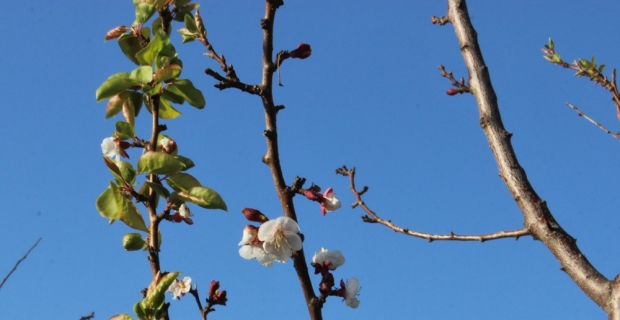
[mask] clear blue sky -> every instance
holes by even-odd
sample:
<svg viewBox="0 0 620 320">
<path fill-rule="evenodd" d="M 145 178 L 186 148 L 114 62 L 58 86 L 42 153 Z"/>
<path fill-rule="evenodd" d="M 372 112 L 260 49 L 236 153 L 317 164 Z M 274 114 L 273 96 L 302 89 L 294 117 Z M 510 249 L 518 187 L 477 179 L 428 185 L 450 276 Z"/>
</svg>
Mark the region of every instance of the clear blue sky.
<svg viewBox="0 0 620 320">
<path fill-rule="evenodd" d="M 600 319 L 606 316 L 559 268 L 559 263 L 542 244 L 528 237 L 479 243 L 433 242 L 402 236 L 380 226 L 361 223 L 359 209 L 351 210 L 347 179 L 333 173 L 342 164 L 358 167 L 358 184 L 371 186 L 364 200 L 383 217 L 414 230 L 439 233 L 483 233 L 522 228 L 522 215 L 498 175 L 498 170 L 478 122 L 478 112 L 472 95 L 446 96 L 450 83 L 439 76 L 437 66 L 442 63 L 458 77 L 467 76 L 452 26 L 432 26 L 429 17 L 446 13 L 446 1 L 289 1 L 276 13 L 275 50 L 295 48 L 300 41 L 313 45 L 311 58 L 285 62 L 281 71 L 284 87 L 275 88 L 275 102 L 287 106 L 279 115 L 281 158 L 288 183 L 298 174 L 324 187 L 333 186 L 344 208 L 323 218 L 316 203 L 295 198 L 307 256 L 322 247 L 342 250 L 347 262 L 334 273 L 337 280 L 357 276 L 362 286 L 359 309 L 349 309 L 337 298 L 330 298 L 324 308 L 325 319 Z M 152 277 L 144 252 L 124 252 L 120 238 L 131 229 L 120 223 L 110 225 L 95 211 L 95 200 L 112 178 L 101 160 L 100 142 L 114 130 L 114 120 L 104 121 L 105 103 L 95 102 L 95 90 L 110 74 L 135 68 L 123 55 L 114 40 L 103 44 L 104 32 L 118 25 L 130 25 L 134 19 L 132 1 L 37 1 L 8 5 L 0 27 L 2 116 L 0 120 L 2 143 L 0 199 L 5 203 L 0 226 L 0 273 L 3 277 L 39 236 L 44 239 L 0 290 L 0 319 L 76 319 L 95 310 L 97 320 L 130 310 Z M 569 101 L 616 132 L 620 129 L 608 92 L 543 60 L 540 48 L 553 36 L 557 51 L 567 60 L 594 55 L 609 68 L 620 66 L 618 1 L 572 1 L 561 3 L 538 1 L 471 1 L 469 8 L 500 104 L 505 125 L 512 134 L 515 151 L 535 188 L 565 229 L 575 237 L 590 261 L 609 279 L 620 272 L 618 166 L 619 143 L 579 117 L 563 103 Z M 182 45 L 176 36 L 174 42 L 184 64 L 183 74 L 204 92 L 208 105 L 203 111 L 180 105 L 182 117 L 166 123 L 182 154 L 198 163 L 191 173 L 224 196 L 230 212 L 204 210 L 193 206 L 195 225 L 163 224 L 162 269 L 190 275 L 205 293 L 212 278 L 219 280 L 229 296 L 228 307 L 219 307 L 208 319 L 306 319 L 308 314 L 291 261 L 267 269 L 239 257 L 237 244 L 247 223 L 240 213 L 242 207 L 255 207 L 273 218 L 283 215 L 267 167 L 259 161 L 265 151 L 263 110 L 259 98 L 233 90 L 219 92 L 203 71 L 207 67 L 219 69 L 198 43 Z M 234 65 L 240 78 L 247 83 L 260 82 L 262 34 L 258 23 L 265 10 L 262 1 L 202 1 L 201 11 L 212 45 Z M 194 300 L 187 298 L 172 303 L 172 319 L 191 319 L 199 317 Z M 146 117 L 139 117 L 136 125 L 138 134 L 146 137 L 149 126 Z M 139 157 L 138 150 L 129 150 L 133 162 Z M 318 287 L 319 276 L 311 277 Z"/>
</svg>

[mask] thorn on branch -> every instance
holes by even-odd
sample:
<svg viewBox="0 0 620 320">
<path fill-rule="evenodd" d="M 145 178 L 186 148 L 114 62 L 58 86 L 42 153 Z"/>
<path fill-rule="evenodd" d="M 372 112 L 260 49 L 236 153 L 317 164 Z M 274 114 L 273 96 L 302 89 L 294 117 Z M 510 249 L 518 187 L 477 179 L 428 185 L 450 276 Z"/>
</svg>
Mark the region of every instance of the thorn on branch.
<svg viewBox="0 0 620 320">
<path fill-rule="evenodd" d="M 274 107 L 276 114 L 281 110 L 286 108 L 285 107 L 284 105 L 283 105 L 278 105 L 274 106 Z"/>
</svg>

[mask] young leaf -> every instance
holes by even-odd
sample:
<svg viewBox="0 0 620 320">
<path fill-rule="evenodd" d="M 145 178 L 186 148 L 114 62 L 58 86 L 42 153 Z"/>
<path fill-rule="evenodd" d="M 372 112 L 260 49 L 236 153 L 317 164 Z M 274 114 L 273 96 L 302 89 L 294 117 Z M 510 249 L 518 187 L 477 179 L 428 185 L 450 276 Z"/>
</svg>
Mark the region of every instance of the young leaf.
<svg viewBox="0 0 620 320">
<path fill-rule="evenodd" d="M 121 110 L 125 101 L 129 96 L 129 92 L 125 91 L 124 91 L 119 94 L 111 98 L 108 103 L 106 107 L 106 114 L 105 118 L 108 119 L 119 113 Z"/>
<path fill-rule="evenodd" d="M 161 94 L 161 97 L 173 103 L 179 104 L 183 104 L 185 101 L 185 99 L 181 96 L 170 91 L 166 88 L 165 87 Z"/>
<path fill-rule="evenodd" d="M 148 65 L 150 66 L 142 66 L 135 69 L 131 72 L 130 77 L 130 78 L 142 83 L 150 83 L 153 79 L 153 73 L 152 66 Z"/>
<path fill-rule="evenodd" d="M 199 109 L 204 108 L 206 103 L 201 91 L 195 88 L 190 80 L 186 79 L 175 79 L 167 88 L 167 90 L 174 94 L 182 97 L 187 100 L 189 104 Z"/>
<path fill-rule="evenodd" d="M 181 72 L 181 67 L 175 64 L 171 64 L 166 67 L 159 69 L 155 71 L 155 75 L 153 76 L 153 80 L 158 82 L 162 82 L 179 76 Z"/>
<path fill-rule="evenodd" d="M 142 48 L 139 39 L 134 36 L 132 33 L 127 33 L 120 36 L 118 40 L 118 43 L 122 51 L 125 55 L 128 58 L 137 65 L 140 65 L 139 61 L 137 60 L 136 55 Z"/>
<path fill-rule="evenodd" d="M 195 166 L 194 162 L 190 159 L 186 157 L 178 155 L 177 154 L 177 159 L 181 161 L 185 166 L 185 168 L 181 170 L 184 171 L 185 171 Z"/>
<path fill-rule="evenodd" d="M 190 34 L 198 34 L 198 30 L 196 26 L 196 22 L 193 16 L 191 15 L 185 15 L 184 17 L 184 21 L 185 27 Z"/>
<path fill-rule="evenodd" d="M 135 55 L 141 66 L 151 66 L 160 52 L 169 42 L 169 38 L 162 32 L 158 32 L 145 48 L 144 48 Z"/>
<path fill-rule="evenodd" d="M 184 173 L 177 173 L 169 176 L 166 181 L 169 186 L 174 190 L 180 192 L 184 192 L 189 193 L 192 188 L 201 186 L 200 182 L 196 178 L 191 175 Z"/>
<path fill-rule="evenodd" d="M 157 11 L 156 7 L 150 4 L 146 3 L 139 3 L 136 7 L 136 13 L 135 11 L 136 19 L 133 25 L 138 25 L 143 24 L 150 19 L 151 16 Z"/>
<path fill-rule="evenodd" d="M 159 184 L 147 181 L 145 181 L 145 185 L 146 185 L 152 189 L 153 189 L 155 193 L 156 193 L 163 198 L 166 199 L 170 197 L 170 192 L 163 186 Z"/>
<path fill-rule="evenodd" d="M 146 226 L 143 218 L 134 204 L 129 198 L 121 197 L 122 212 L 121 215 L 120 220 L 130 227 L 137 230 L 148 232 L 148 230 Z"/>
<path fill-rule="evenodd" d="M 122 140 L 132 139 L 135 135 L 135 133 L 134 129 L 132 125 L 126 122 L 122 121 L 117 121 L 116 124 L 116 132 L 118 133 L 118 137 Z"/>
<path fill-rule="evenodd" d="M 133 310 L 139 320 L 146 320 L 147 315 L 142 304 L 142 301 L 139 301 L 133 306 Z"/>
<path fill-rule="evenodd" d="M 119 160 L 115 161 L 115 162 L 121 173 L 122 177 L 122 179 L 117 179 L 117 184 L 121 185 L 123 182 L 123 180 L 129 184 L 129 185 L 133 185 L 135 181 L 135 178 L 137 173 L 131 163 L 125 161 Z"/>
<path fill-rule="evenodd" d="M 136 109 L 134 105 L 134 100 L 129 98 L 124 101 L 124 102 L 122 106 L 122 112 L 123 116 L 128 124 L 129 124 L 133 127 L 135 124 Z"/>
<path fill-rule="evenodd" d="M 227 212 L 227 206 L 224 201 L 219 194 L 215 191 L 207 187 L 195 187 L 190 190 L 190 195 L 202 199 L 205 203 L 195 203 L 204 208 L 211 209 L 221 209 Z"/>
<path fill-rule="evenodd" d="M 132 319 L 134 318 L 127 314 L 118 314 L 113 316 L 108 320 L 134 320 Z"/>
<path fill-rule="evenodd" d="M 182 273 L 180 272 L 170 272 L 162 277 L 154 289 L 149 289 L 146 297 L 144 300 L 144 305 L 146 308 L 150 308 L 154 309 L 163 304 L 165 299 L 165 293 L 175 279 Z"/>
<path fill-rule="evenodd" d="M 184 168 L 184 164 L 173 156 L 166 154 L 162 152 L 154 152 L 150 151 L 143 154 L 138 161 L 138 173 L 144 173 L 163 174 L 170 175 L 178 172 Z"/>
<path fill-rule="evenodd" d="M 133 79 L 132 79 L 129 72 L 120 72 L 111 76 L 106 80 L 102 83 L 96 91 L 96 98 L 97 102 L 107 99 L 119 94 L 125 90 L 140 83 Z"/>
<path fill-rule="evenodd" d="M 160 98 L 159 113 L 159 118 L 164 119 L 173 119 L 181 115 L 179 111 L 172 107 L 170 103 L 165 99 L 164 98 Z"/>
<path fill-rule="evenodd" d="M 110 182 L 110 186 L 97 198 L 96 203 L 96 207 L 102 217 L 109 219 L 112 221 L 120 219 L 120 209 L 119 211 L 121 197 L 117 186 L 114 182 Z"/>
</svg>

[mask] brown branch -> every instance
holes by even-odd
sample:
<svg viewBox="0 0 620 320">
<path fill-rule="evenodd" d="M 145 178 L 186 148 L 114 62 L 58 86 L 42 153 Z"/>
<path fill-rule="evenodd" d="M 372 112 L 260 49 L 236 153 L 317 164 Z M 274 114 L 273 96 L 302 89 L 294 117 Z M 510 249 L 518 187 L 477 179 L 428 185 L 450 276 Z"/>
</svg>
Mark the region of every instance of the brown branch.
<svg viewBox="0 0 620 320">
<path fill-rule="evenodd" d="M 614 138 L 620 141 L 620 136 L 617 135 L 612 132 L 606 128 L 601 124 L 597 122 L 585 114 L 575 106 L 567 102 L 566 104 L 574 110 L 576 111 L 579 116 L 584 118 Z"/>
<path fill-rule="evenodd" d="M 224 77 L 217 72 L 209 68 L 206 68 L 205 71 L 206 74 L 221 82 L 214 85 L 218 89 L 222 90 L 230 88 L 235 88 L 248 93 L 255 95 L 262 95 L 262 88 L 258 85 L 249 85 L 242 82 L 237 79 L 237 81 L 231 80 Z"/>
<path fill-rule="evenodd" d="M 189 293 L 193 295 L 195 299 L 201 315 L 202 319 L 203 320 L 207 320 L 207 315 L 210 311 L 214 311 L 214 308 L 213 310 L 209 304 L 205 309 L 202 308 L 202 304 L 199 297 L 198 291 L 198 287 L 196 284 L 194 287 L 190 288 Z"/>
<path fill-rule="evenodd" d="M 412 229 L 400 227 L 389 220 L 383 219 L 380 217 L 366 205 L 361 196 L 369 189 L 365 185 L 361 191 L 357 191 L 355 184 L 355 167 L 348 169 L 345 165 L 341 168 L 336 169 L 336 173 L 349 177 L 350 189 L 356 199 L 352 206 L 354 208 L 358 206 L 362 208 L 368 215 L 362 216 L 362 220 L 367 223 L 377 223 L 385 226 L 396 232 L 411 236 L 428 240 L 430 242 L 438 240 L 441 241 L 475 241 L 484 242 L 489 240 L 493 240 L 505 238 L 514 238 L 517 240 L 523 236 L 530 235 L 530 232 L 525 228 L 509 231 L 501 231 L 489 234 L 475 235 L 457 235 L 452 232 L 448 235 L 433 234 L 411 230 Z"/>
<path fill-rule="evenodd" d="M 578 247 L 575 239 L 562 229 L 549 210 L 546 203 L 538 196 L 527 177 L 524 169 L 520 166 L 510 140 L 512 136 L 503 126 L 496 95 L 492 86 L 488 69 L 483 59 L 477 39 L 477 34 L 471 23 L 466 4 L 464 0 L 449 0 L 448 16 L 455 30 L 463 57 L 470 76 L 470 88 L 477 101 L 480 115 L 480 124 L 486 136 L 499 168 L 500 174 L 512 196 L 523 213 L 525 227 L 529 229 L 535 239 L 542 241 L 558 260 L 564 270 L 571 278 L 593 301 L 607 312 L 610 319 L 620 319 L 620 314 L 617 285 L 613 286 L 611 282 L 596 269 L 592 265 Z"/>
<path fill-rule="evenodd" d="M 42 239 L 42 237 L 35 242 L 35 243 L 25 254 L 22 258 L 18 260 L 12 269 L 4 278 L 0 284 L 0 290 L 2 287 L 8 279 L 17 268 L 20 263 L 27 258 L 28 254 L 35 248 Z"/>
<path fill-rule="evenodd" d="M 264 162 L 269 166 L 277 193 L 285 215 L 286 216 L 298 222 L 293 201 L 294 194 L 286 184 L 284 180 L 279 155 L 277 124 L 277 113 L 280 109 L 275 106 L 272 93 L 273 87 L 273 74 L 276 69 L 272 60 L 273 52 L 273 28 L 276 11 L 279 6 L 283 5 L 282 0 L 266 0 L 265 15 L 261 22 L 261 27 L 263 31 L 263 72 L 261 85 L 262 89 L 261 97 L 265 113 L 266 126 L 265 133 L 267 145 L 267 152 L 263 158 Z M 309 273 L 303 248 L 301 250 L 294 252 L 292 257 L 297 275 L 305 298 L 311 320 L 322 320 L 322 303 L 315 293 L 312 284 Z"/>
<path fill-rule="evenodd" d="M 441 65 L 438 67 L 441 72 L 441 76 L 446 78 L 450 80 L 452 84 L 456 89 L 456 90 L 453 89 L 448 91 L 448 95 L 453 95 L 457 93 L 461 94 L 466 92 L 470 93 L 470 89 L 468 85 L 465 85 L 465 81 L 462 77 L 459 82 L 454 78 L 452 72 L 446 72 L 446 71 L 443 65 Z"/>
</svg>

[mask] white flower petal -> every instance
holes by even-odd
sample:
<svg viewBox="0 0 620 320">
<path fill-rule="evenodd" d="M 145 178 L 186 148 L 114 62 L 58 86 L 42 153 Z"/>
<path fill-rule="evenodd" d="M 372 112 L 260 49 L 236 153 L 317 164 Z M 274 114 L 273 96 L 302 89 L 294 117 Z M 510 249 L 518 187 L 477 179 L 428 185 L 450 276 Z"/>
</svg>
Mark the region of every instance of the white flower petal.
<svg viewBox="0 0 620 320">
<path fill-rule="evenodd" d="M 357 298 L 359 291 L 360 287 L 358 278 L 352 277 L 347 282 L 345 292 L 346 290 L 346 295 L 345 299 L 346 301 L 346 305 L 352 308 L 356 308 L 359 306 L 360 302 Z"/>
<path fill-rule="evenodd" d="M 288 245 L 292 250 L 297 251 L 302 249 L 302 241 L 299 235 L 295 233 L 285 233 L 285 237 Z"/>
</svg>

